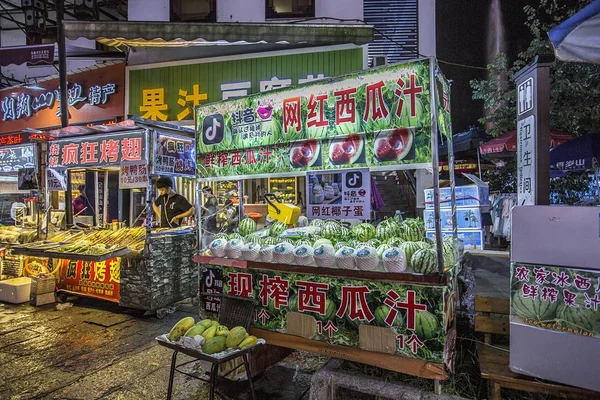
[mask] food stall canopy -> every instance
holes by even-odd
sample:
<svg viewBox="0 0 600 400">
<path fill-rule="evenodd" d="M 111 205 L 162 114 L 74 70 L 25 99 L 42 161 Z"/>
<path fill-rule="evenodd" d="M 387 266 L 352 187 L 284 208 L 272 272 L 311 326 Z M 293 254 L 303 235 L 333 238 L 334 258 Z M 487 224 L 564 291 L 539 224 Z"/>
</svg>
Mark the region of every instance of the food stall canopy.
<svg viewBox="0 0 600 400">
<path fill-rule="evenodd" d="M 558 146 L 550 151 L 550 169 L 561 170 L 581 171 L 594 169 L 600 159 L 600 134 L 589 134 L 569 141 Z"/>
<path fill-rule="evenodd" d="M 205 23 L 199 24 L 158 22 L 146 21 L 142 22 L 88 21 L 64 21 L 65 36 L 69 39 L 76 39 L 83 37 L 97 41 L 108 46 L 116 47 L 125 45 L 129 47 L 178 47 L 251 44 L 261 43 L 331 45 L 335 44 L 352 43 L 359 45 L 367 44 L 373 41 L 373 26 L 361 24 L 283 24 L 261 23 Z"/>
<path fill-rule="evenodd" d="M 555 49 L 556 56 L 561 60 L 566 61 L 591 63 L 596 64 L 600 63 L 600 0 L 596 0 L 548 32 L 550 40 Z"/>
<path fill-rule="evenodd" d="M 479 146 L 480 154 L 490 157 L 511 157 L 515 156 L 517 149 L 517 131 L 513 130 L 505 133 Z M 550 135 L 550 149 L 575 138 L 575 135 L 556 130 L 551 130 Z"/>
<path fill-rule="evenodd" d="M 58 51 L 56 42 L 48 44 L 21 46 L 12 46 L 0 48 L 0 66 L 6 67 L 12 64 L 19 65 L 26 63 L 33 64 L 53 64 L 58 56 Z M 69 60 L 109 60 L 126 59 L 125 53 L 104 51 L 100 50 L 69 45 L 67 43 L 66 48 L 66 58 Z"/>
</svg>

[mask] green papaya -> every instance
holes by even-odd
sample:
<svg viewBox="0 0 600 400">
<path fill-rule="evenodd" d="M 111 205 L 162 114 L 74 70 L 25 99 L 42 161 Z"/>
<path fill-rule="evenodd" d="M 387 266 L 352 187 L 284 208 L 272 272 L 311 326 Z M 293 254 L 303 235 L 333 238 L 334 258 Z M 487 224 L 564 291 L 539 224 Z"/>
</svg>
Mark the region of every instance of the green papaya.
<svg viewBox="0 0 600 400">
<path fill-rule="evenodd" d="M 213 354 L 218 353 L 226 349 L 225 341 L 226 343 L 226 336 L 215 336 L 204 343 L 202 347 L 202 351 L 206 354 Z"/>
</svg>

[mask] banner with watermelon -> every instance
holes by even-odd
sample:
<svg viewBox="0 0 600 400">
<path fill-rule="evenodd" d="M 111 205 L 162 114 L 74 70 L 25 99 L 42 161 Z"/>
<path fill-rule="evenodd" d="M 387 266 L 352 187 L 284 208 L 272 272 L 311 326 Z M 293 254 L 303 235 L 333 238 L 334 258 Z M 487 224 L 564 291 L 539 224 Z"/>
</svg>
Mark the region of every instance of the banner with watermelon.
<svg viewBox="0 0 600 400">
<path fill-rule="evenodd" d="M 583 336 L 600 338 L 600 272 L 547 266 L 514 263 L 511 267 L 511 314 L 512 322 L 519 322 L 545 329 Z"/>
<path fill-rule="evenodd" d="M 431 163 L 430 94 L 429 60 L 419 60 L 318 81 L 307 84 L 199 106 L 196 109 L 198 172 L 199 177 L 237 176 L 361 167 L 427 163 Z M 447 138 L 451 138 L 449 98 L 449 84 L 438 68 L 436 72 L 440 132 Z"/>
<path fill-rule="evenodd" d="M 207 266 L 211 269 L 222 269 L 222 293 L 234 296 L 253 297 L 259 302 L 255 310 L 253 327 L 290 334 L 296 334 L 289 325 L 289 320 L 297 320 L 300 313 L 309 334 L 305 337 L 333 344 L 364 348 L 375 352 L 369 345 L 375 339 L 370 335 L 392 337 L 391 348 L 387 348 L 384 352 L 443 364 L 448 331 L 453 325 L 453 307 L 452 292 L 447 286 L 429 286 L 386 281 L 371 281 L 265 270 L 242 270 L 235 268 Z M 366 329 L 361 324 L 372 328 Z"/>
</svg>

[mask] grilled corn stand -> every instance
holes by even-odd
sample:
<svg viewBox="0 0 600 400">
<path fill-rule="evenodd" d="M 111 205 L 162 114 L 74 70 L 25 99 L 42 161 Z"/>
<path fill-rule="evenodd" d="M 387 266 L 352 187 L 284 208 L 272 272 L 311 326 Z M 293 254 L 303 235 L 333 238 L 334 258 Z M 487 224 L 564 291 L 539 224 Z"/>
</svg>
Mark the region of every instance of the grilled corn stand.
<svg viewBox="0 0 600 400">
<path fill-rule="evenodd" d="M 195 258 L 202 268 L 204 292 L 251 297 L 258 299 L 252 333 L 273 345 L 310 351 L 435 380 L 437 391 L 448 370 L 453 370 L 453 358 L 456 333 L 454 321 L 456 258 L 453 265 L 444 265 L 439 214 L 438 139 L 450 140 L 449 85 L 434 59 L 423 59 L 242 98 L 199 106 L 196 110 L 198 141 L 198 175 L 202 183 L 220 180 L 287 177 L 322 171 L 355 179 L 346 183 L 346 189 L 359 178 L 370 180 L 369 171 L 407 170 L 432 167 L 434 183 L 437 273 L 429 274 L 400 273 L 328 268 L 215 257 L 209 248 Z M 372 216 L 354 207 L 342 208 L 314 206 L 306 201 L 310 218 L 351 218 L 350 212 L 360 219 L 367 220 Z M 404 148 L 395 153 L 383 143 L 399 131 L 409 136 L 403 142 Z M 248 128 L 236 126 L 235 114 L 254 117 Z M 218 310 L 218 301 L 207 296 L 203 303 L 205 313 Z M 369 195 L 358 189 L 351 195 L 357 202 L 362 195 L 370 206 Z"/>
<path fill-rule="evenodd" d="M 51 132 L 56 138 L 48 145 L 47 164 L 49 169 L 67 171 L 74 168 L 94 170 L 97 185 L 93 189 L 94 199 L 88 201 L 97 226 L 90 229 L 75 229 L 58 233 L 44 241 L 16 247 L 14 251 L 18 254 L 40 257 L 55 267 L 59 295 L 72 294 L 97 298 L 117 303 L 124 307 L 156 312 L 162 317 L 165 306 L 197 294 L 197 270 L 193 262 L 196 234 L 192 226 L 173 229 L 152 229 L 152 202 L 154 198 L 153 175 L 164 175 L 194 178 L 195 166 L 195 140 L 189 135 L 194 132 L 187 129 L 140 119 L 132 119 L 112 126 L 73 127 Z M 123 222 L 131 215 L 120 191 L 118 205 L 110 204 L 108 192 L 124 188 L 142 188 L 145 192 L 143 199 L 144 210 L 129 224 L 143 226 L 124 228 L 125 223 L 108 217 L 118 215 Z M 120 171 L 106 171 L 111 167 L 120 167 Z M 108 180 L 108 173 L 120 180 Z"/>
</svg>

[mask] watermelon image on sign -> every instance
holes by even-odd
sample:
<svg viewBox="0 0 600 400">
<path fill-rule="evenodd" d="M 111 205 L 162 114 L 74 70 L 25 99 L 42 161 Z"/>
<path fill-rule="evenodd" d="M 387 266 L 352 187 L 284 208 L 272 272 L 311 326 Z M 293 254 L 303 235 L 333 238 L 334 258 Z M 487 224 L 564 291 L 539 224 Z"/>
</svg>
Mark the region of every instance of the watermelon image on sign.
<svg viewBox="0 0 600 400">
<path fill-rule="evenodd" d="M 410 157 L 407 157 L 410 153 L 413 147 L 414 137 L 414 128 L 396 128 L 393 130 L 378 133 L 374 142 L 374 152 L 378 161 L 399 161 Z"/>
<path fill-rule="evenodd" d="M 354 164 L 364 162 L 364 137 L 356 133 L 348 135 L 345 139 L 335 139 L 330 142 L 329 154 L 331 162 L 337 165 Z"/>
<path fill-rule="evenodd" d="M 290 152 L 289 154 L 291 166 L 295 168 L 309 167 L 321 165 L 321 147 L 320 142 L 315 139 L 310 139 L 303 142 L 296 143 L 290 147 Z"/>
</svg>

